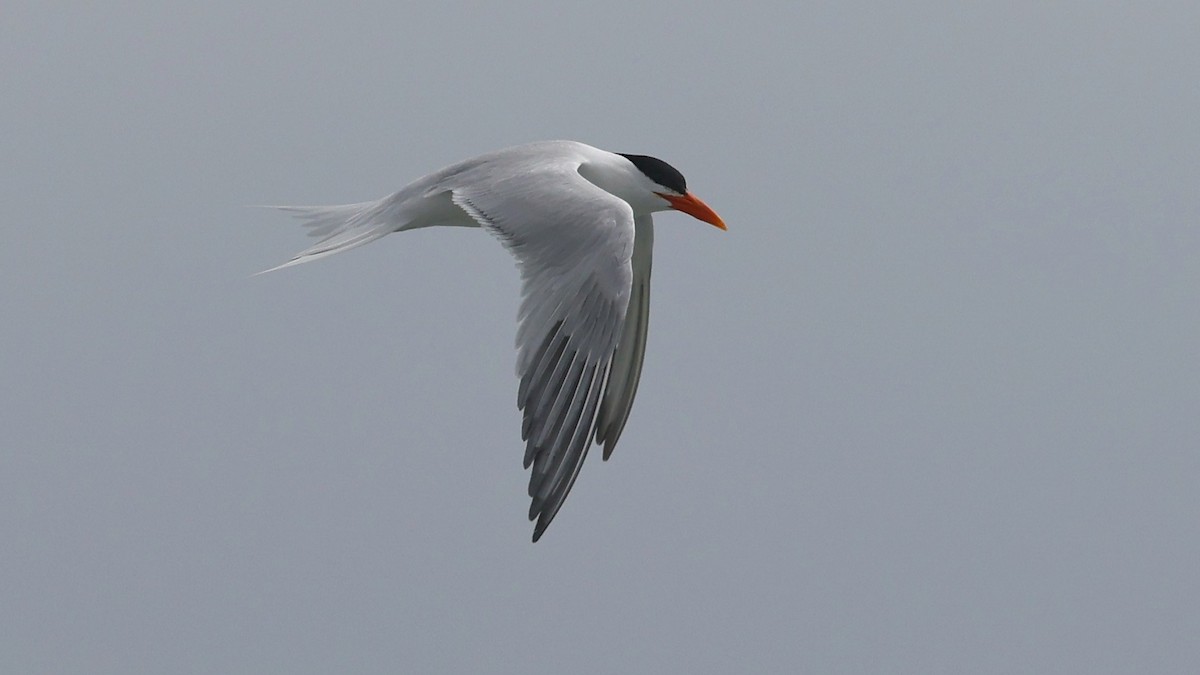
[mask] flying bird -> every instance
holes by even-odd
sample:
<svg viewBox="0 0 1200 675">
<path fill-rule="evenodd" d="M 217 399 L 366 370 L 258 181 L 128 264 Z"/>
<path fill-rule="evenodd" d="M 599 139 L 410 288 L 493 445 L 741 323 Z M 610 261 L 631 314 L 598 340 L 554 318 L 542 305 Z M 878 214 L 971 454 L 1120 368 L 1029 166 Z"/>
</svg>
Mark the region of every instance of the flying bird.
<svg viewBox="0 0 1200 675">
<path fill-rule="evenodd" d="M 480 227 L 495 235 L 516 258 L 523 282 L 517 336 L 518 407 L 523 412 L 524 468 L 531 468 L 529 520 L 536 520 L 533 542 L 540 538 L 561 507 L 593 442 L 603 446 L 603 459 L 608 460 L 627 421 L 640 378 L 647 335 L 653 234 L 652 213 L 674 209 L 725 230 L 725 223 L 710 207 L 689 192 L 683 174 L 662 160 L 644 155 L 613 153 L 574 141 L 545 141 L 513 147 L 465 160 L 426 176 L 379 200 L 348 205 L 276 207 L 302 218 L 311 235 L 322 239 L 274 270 L 326 257 L 371 242 L 390 233 L 435 226 Z"/>
</svg>

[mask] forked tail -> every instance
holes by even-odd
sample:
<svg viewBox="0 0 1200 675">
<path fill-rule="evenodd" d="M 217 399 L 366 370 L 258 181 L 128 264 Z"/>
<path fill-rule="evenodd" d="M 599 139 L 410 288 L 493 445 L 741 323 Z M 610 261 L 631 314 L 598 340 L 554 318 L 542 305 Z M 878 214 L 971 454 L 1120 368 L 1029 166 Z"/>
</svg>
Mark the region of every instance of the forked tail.
<svg viewBox="0 0 1200 675">
<path fill-rule="evenodd" d="M 308 229 L 309 236 L 323 237 L 318 243 L 304 250 L 285 263 L 258 273 L 262 274 L 329 256 L 373 241 L 395 231 L 395 221 L 388 218 L 386 213 L 388 204 L 386 200 L 331 206 L 279 206 L 269 207 L 288 212 L 304 221 L 303 225 Z"/>
</svg>

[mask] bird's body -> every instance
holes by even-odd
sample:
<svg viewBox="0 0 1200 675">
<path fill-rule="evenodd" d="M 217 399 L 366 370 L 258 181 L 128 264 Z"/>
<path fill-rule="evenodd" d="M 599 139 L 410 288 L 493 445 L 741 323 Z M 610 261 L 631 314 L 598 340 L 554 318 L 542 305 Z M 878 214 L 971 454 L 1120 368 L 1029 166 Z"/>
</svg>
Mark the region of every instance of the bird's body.
<svg viewBox="0 0 1200 675">
<path fill-rule="evenodd" d="M 661 160 L 638 155 L 620 155 L 572 141 L 547 141 L 518 146 L 466 160 L 421 178 L 382 200 L 337 207 L 280 207 L 306 220 L 311 234 L 323 239 L 276 269 L 313 260 L 373 241 L 389 233 L 432 226 L 482 227 L 495 234 L 516 257 L 524 280 L 517 341 L 518 405 L 523 412 L 522 437 L 526 440 L 525 467 L 532 466 L 529 519 L 537 519 L 534 542 L 553 519 L 574 482 L 592 439 L 603 445 L 607 460 L 626 422 L 639 380 L 646 339 L 653 230 L 651 213 L 675 208 L 725 229 L 720 217 L 688 192 L 681 174 Z"/>
</svg>

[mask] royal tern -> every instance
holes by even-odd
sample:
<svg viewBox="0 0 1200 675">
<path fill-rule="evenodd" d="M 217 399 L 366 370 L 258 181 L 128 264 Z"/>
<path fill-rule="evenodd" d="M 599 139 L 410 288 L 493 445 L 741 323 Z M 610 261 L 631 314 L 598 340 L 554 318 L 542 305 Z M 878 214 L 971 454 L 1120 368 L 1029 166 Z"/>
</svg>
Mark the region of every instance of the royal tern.
<svg viewBox="0 0 1200 675">
<path fill-rule="evenodd" d="M 517 336 L 518 408 L 523 411 L 524 467 L 532 467 L 528 493 L 532 500 L 528 519 L 537 520 L 532 539 L 536 543 L 557 513 L 572 486 L 593 440 L 603 446 L 603 459 L 608 460 L 626 423 L 640 378 L 647 334 L 653 233 L 652 213 L 674 209 L 725 230 L 722 218 L 688 190 L 682 173 L 660 159 L 642 155 L 612 153 L 573 141 L 550 141 L 521 145 L 465 160 L 429 175 L 378 201 L 334 206 L 278 207 L 303 219 L 310 235 L 323 239 L 273 270 L 321 258 L 371 242 L 393 232 L 436 226 L 475 226 L 495 234 L 516 258 L 523 282 Z"/>
</svg>

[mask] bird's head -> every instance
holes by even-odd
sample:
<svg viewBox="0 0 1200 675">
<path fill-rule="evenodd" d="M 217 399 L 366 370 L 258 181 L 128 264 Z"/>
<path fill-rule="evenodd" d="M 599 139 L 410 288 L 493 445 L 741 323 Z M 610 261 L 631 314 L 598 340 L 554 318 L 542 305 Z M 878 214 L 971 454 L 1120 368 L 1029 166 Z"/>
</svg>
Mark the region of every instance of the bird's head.
<svg viewBox="0 0 1200 675">
<path fill-rule="evenodd" d="M 630 161 L 646 179 L 646 188 L 664 202 L 659 210 L 675 209 L 713 225 L 723 230 L 727 229 L 722 219 L 705 203 L 688 191 L 685 178 L 679 171 L 664 161 L 650 156 L 619 153 L 623 157 Z"/>
</svg>

